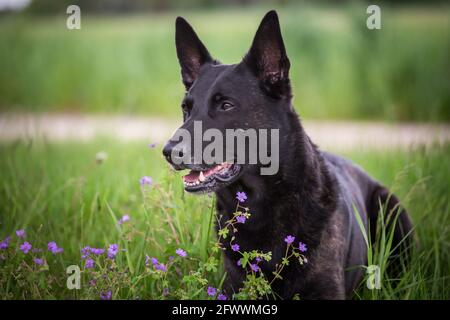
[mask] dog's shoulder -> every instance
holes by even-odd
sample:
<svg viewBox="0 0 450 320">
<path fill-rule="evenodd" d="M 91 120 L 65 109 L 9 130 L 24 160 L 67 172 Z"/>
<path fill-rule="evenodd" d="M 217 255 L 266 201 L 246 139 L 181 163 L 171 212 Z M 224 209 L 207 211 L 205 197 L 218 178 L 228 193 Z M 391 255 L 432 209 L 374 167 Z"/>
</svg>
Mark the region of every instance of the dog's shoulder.
<svg viewBox="0 0 450 320">
<path fill-rule="evenodd" d="M 360 166 L 349 160 L 345 158 L 329 152 L 322 151 L 322 155 L 327 166 L 330 172 L 336 176 L 337 180 L 343 183 L 346 182 L 346 183 L 355 184 L 364 190 L 372 188 L 377 182 L 364 170 Z"/>
</svg>

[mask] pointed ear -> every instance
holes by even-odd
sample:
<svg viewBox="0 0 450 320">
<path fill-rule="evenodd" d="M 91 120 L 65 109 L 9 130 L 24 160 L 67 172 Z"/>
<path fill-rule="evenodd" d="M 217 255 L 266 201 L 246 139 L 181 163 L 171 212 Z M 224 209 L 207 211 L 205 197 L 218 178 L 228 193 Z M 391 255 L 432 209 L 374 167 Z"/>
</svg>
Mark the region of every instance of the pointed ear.
<svg viewBox="0 0 450 320">
<path fill-rule="evenodd" d="M 177 54 L 181 68 L 182 80 L 187 90 L 190 88 L 197 77 L 200 69 L 203 64 L 213 61 L 208 51 L 198 37 L 193 29 L 186 20 L 181 17 L 177 17 L 176 22 L 176 29 L 175 38 Z"/>
<path fill-rule="evenodd" d="M 290 97 L 289 71 L 290 65 L 286 52 L 282 37 L 277 12 L 272 10 L 265 15 L 256 33 L 250 50 L 244 58 L 244 62 L 251 68 L 254 73 L 262 82 L 263 87 L 271 95 L 278 98 L 285 97 Z"/>
</svg>

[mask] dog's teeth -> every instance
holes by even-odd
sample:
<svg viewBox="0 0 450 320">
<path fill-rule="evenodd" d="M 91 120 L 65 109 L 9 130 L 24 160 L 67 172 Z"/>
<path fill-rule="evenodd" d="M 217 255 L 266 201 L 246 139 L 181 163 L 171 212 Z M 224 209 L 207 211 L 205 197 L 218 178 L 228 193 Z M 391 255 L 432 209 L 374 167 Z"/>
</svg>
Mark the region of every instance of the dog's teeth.
<svg viewBox="0 0 450 320">
<path fill-rule="evenodd" d="M 200 171 L 199 178 L 197 179 L 201 182 L 204 182 L 205 181 L 205 177 L 202 171 Z"/>
</svg>

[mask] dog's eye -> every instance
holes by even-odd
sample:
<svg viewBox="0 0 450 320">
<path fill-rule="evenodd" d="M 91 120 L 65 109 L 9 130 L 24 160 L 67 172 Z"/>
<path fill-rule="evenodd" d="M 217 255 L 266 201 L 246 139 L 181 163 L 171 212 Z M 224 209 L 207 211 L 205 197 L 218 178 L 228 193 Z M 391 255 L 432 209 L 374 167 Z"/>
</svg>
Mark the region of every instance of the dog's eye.
<svg viewBox="0 0 450 320">
<path fill-rule="evenodd" d="M 226 111 L 231 109 L 234 108 L 234 105 L 231 103 L 227 101 L 220 103 L 220 110 L 222 111 Z"/>
</svg>

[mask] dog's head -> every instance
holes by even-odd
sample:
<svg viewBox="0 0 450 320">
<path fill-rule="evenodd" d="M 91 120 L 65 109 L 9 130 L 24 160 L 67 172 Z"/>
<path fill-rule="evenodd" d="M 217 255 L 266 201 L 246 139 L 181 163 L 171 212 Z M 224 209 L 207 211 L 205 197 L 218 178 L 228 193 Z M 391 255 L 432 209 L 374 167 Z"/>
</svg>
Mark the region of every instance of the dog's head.
<svg viewBox="0 0 450 320">
<path fill-rule="evenodd" d="M 177 170 L 192 170 L 184 178 L 185 190 L 191 192 L 213 192 L 232 183 L 246 172 L 255 171 L 262 163 L 242 163 L 235 161 L 239 151 L 237 146 L 223 151 L 219 145 L 213 153 L 222 153 L 226 158 L 216 157 L 214 161 L 207 162 L 201 156 L 209 141 L 225 145 L 227 129 L 253 130 L 281 128 L 286 114 L 291 111 L 291 91 L 288 73 L 290 65 L 283 42 L 277 15 L 275 11 L 270 11 L 264 17 L 257 31 L 250 49 L 240 63 L 229 65 L 222 64 L 213 58 L 186 20 L 178 16 L 176 22 L 176 48 L 181 70 L 182 79 L 186 92 L 181 104 L 184 122 L 164 148 L 163 153 L 167 160 Z M 196 149 L 200 149 L 200 158 L 196 157 Z M 245 153 L 252 152 L 247 145 Z M 185 134 L 191 135 L 192 139 L 186 139 Z M 210 134 L 201 135 L 209 129 Z M 201 130 L 200 136 L 194 131 Z M 220 132 L 223 139 L 217 136 Z"/>
</svg>

